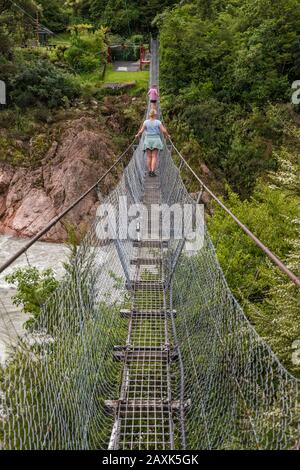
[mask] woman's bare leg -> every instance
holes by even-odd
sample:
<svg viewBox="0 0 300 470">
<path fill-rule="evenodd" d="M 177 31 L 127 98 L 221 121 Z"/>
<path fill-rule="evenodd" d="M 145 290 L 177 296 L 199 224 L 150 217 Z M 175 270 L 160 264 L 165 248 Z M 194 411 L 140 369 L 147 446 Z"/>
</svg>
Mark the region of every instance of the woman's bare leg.
<svg viewBox="0 0 300 470">
<path fill-rule="evenodd" d="M 152 151 L 151 166 L 151 171 L 155 171 L 157 165 L 158 151 L 157 149 L 156 149 Z"/>
<path fill-rule="evenodd" d="M 147 149 L 147 165 L 148 171 L 151 171 L 151 167 L 152 155 L 152 151 L 149 149 Z"/>
</svg>

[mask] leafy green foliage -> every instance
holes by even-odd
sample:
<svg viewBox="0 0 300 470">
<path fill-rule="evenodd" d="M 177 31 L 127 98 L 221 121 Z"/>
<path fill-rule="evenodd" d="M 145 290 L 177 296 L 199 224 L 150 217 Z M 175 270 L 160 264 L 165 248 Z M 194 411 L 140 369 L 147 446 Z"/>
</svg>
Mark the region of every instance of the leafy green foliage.
<svg viewBox="0 0 300 470">
<path fill-rule="evenodd" d="M 12 102 L 21 108 L 25 108 L 34 105 L 38 103 L 46 105 L 50 108 L 53 108 L 65 105 L 67 100 L 71 100 L 79 95 L 79 89 L 71 76 L 60 71 L 47 60 L 38 60 L 34 62 L 23 64 L 15 75 L 10 77 L 8 84 L 9 88 L 9 95 Z"/>
<path fill-rule="evenodd" d="M 10 44 L 16 46 L 24 45 L 28 40 L 32 40 L 36 38 L 35 25 L 35 19 L 41 12 L 40 6 L 33 0 L 19 0 L 18 2 L 14 2 L 7 0 L 0 0 L 0 51 L 5 55 L 9 54 L 9 49 L 5 51 L 5 45 L 6 46 Z M 1 49 L 4 49 L 3 53 Z"/>
<path fill-rule="evenodd" d="M 64 7 L 64 3 L 59 0 L 39 0 L 39 3 L 42 7 L 42 23 L 52 31 L 56 33 L 61 32 L 65 30 L 69 22 L 69 15 Z"/>
<path fill-rule="evenodd" d="M 134 32 L 143 33 L 148 32 L 151 28 L 151 24 L 157 14 L 161 12 L 167 7 L 174 5 L 177 2 L 173 0 L 127 0 L 126 2 L 123 0 L 90 0 L 89 14 L 93 20 L 98 21 L 110 27 L 112 31 L 129 36 Z"/>
<path fill-rule="evenodd" d="M 57 288 L 60 283 L 55 279 L 54 274 L 52 269 L 47 269 L 43 271 L 39 271 L 35 266 L 22 269 L 17 269 L 14 273 L 9 275 L 5 278 L 7 282 L 17 287 L 17 292 L 13 298 L 13 303 L 17 306 L 21 306 L 24 313 L 28 313 L 33 316 L 26 322 L 25 327 L 30 328 L 34 323 L 38 317 L 41 311 L 41 308 Z"/>
<path fill-rule="evenodd" d="M 122 304 L 112 301 L 107 297 L 107 302 L 103 300 L 96 304 L 90 294 L 91 281 L 83 270 L 80 274 L 78 283 L 74 270 L 47 303 L 36 323 L 32 322 L 33 333 L 39 334 L 37 341 L 31 340 L 37 336 L 31 335 L 27 336 L 32 339 L 22 348 L 18 347 L 4 368 L 0 367 L 0 382 L 3 395 L 3 414 L 5 418 L 0 433 L 2 441 L 7 445 L 12 442 L 15 449 L 32 447 L 31 443 L 35 436 L 26 413 L 29 403 L 35 406 L 30 406 L 32 421 L 44 436 L 52 417 L 47 411 L 56 407 L 57 415 L 64 414 L 64 425 L 74 440 L 74 423 L 82 421 L 82 407 L 73 407 L 70 398 L 75 402 L 82 403 L 87 400 L 88 443 L 90 448 L 106 448 L 113 424 L 113 416 L 107 413 L 104 404 L 108 389 L 117 396 L 121 379 L 122 363 L 115 362 L 111 352 L 114 344 L 125 342 L 128 329 L 127 322 L 122 319 L 119 313 Z M 48 432 L 45 438 L 45 447 L 50 448 L 65 448 L 65 434 Z M 73 297 L 63 296 L 63 289 L 70 290 L 76 286 Z M 70 372 L 66 381 L 65 369 Z M 17 430 L 22 429 L 22 440 Z M 49 379 L 53 385 L 49 391 Z M 48 404 L 45 408 L 45 395 Z M 48 360 L 45 368 L 45 356 Z M 82 431 L 79 425 L 77 430 Z M 82 375 L 84 369 L 88 370 Z"/>
<path fill-rule="evenodd" d="M 244 197 L 250 195 L 255 185 L 257 177 L 267 171 L 276 169 L 276 163 L 272 151 L 273 141 L 280 138 L 280 126 L 273 127 L 270 104 L 274 107 L 280 102 L 289 101 L 291 82 L 300 76 L 298 43 L 300 35 L 300 4 L 295 0 L 273 2 L 269 0 L 250 0 L 223 2 L 218 1 L 204 2 L 199 0 L 195 2 L 186 2 L 170 11 L 165 12 L 156 20 L 161 28 L 161 43 L 162 59 L 161 63 L 162 85 L 165 96 L 165 104 L 172 127 L 180 119 L 189 127 L 189 137 L 194 136 L 202 147 L 206 163 L 215 170 L 220 170 L 231 186 Z"/>
<path fill-rule="evenodd" d="M 12 49 L 12 40 L 9 34 L 5 25 L 0 25 L 0 57 L 1 63 L 6 58 L 10 57 Z"/>
<path fill-rule="evenodd" d="M 226 205 L 299 277 L 299 150 L 300 144 L 299 119 L 290 106 L 291 82 L 300 77 L 299 59 L 300 7 L 296 0 L 274 2 L 270 0 L 200 1 L 187 1 L 160 15 L 156 20 L 161 29 L 161 76 L 164 104 L 172 133 L 190 159 L 192 166 L 199 172 L 199 160 L 205 161 L 217 179 L 227 183 Z M 299 322 L 299 291 L 269 260 L 220 208 L 214 205 L 214 215 L 208 219 L 209 230 L 217 250 L 218 257 L 230 287 L 259 333 L 265 337 L 287 367 L 295 374 L 299 374 L 299 367 L 292 363 L 293 342 L 300 337 Z"/>
<path fill-rule="evenodd" d="M 76 72 L 90 72 L 103 66 L 106 60 L 106 46 L 105 42 L 106 28 L 101 28 L 94 32 L 90 32 L 87 30 L 79 32 L 77 28 L 72 34 L 71 39 L 71 47 L 66 50 L 65 55 L 67 61 Z"/>
<path fill-rule="evenodd" d="M 287 367 L 295 373 L 299 374 L 299 368 L 292 364 L 292 343 L 300 337 L 299 318 L 299 303 L 300 299 L 298 289 L 274 266 L 263 252 L 256 246 L 254 242 L 241 231 L 234 222 L 220 207 L 216 207 L 214 215 L 208 220 L 209 230 L 215 244 L 219 260 L 231 290 L 242 305 L 248 316 L 258 330 L 274 348 Z M 274 186 L 269 187 L 261 182 L 256 188 L 254 193 L 249 201 L 242 201 L 228 187 L 228 197 L 226 203 L 237 217 L 241 220 L 275 253 L 297 274 L 300 275 L 299 262 L 299 243 L 298 204 L 296 200 Z"/>
</svg>

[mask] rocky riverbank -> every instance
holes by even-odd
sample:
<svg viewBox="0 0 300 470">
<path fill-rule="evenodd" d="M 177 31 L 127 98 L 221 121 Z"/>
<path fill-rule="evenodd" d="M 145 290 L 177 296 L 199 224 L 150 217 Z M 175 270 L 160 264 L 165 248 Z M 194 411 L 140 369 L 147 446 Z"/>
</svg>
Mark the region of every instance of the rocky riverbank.
<svg viewBox="0 0 300 470">
<path fill-rule="evenodd" d="M 128 125 L 134 126 L 131 121 L 138 122 L 138 105 L 129 97 L 123 98 L 123 104 L 120 97 L 107 99 L 98 109 L 96 102 L 94 109 L 78 110 L 71 119 L 51 125 L 51 139 L 44 155 L 36 165 L 18 165 L 11 163 L 9 158 L 0 158 L 0 234 L 24 237 L 30 237 L 34 235 L 56 216 L 66 208 L 94 183 L 111 166 L 120 150 L 125 145 L 116 143 L 112 136 L 128 132 Z M 75 226 L 84 232 L 89 225 L 94 216 L 98 204 L 97 195 L 93 192 L 67 215 L 67 223 Z M 57 224 L 47 235 L 44 240 L 59 242 L 66 240 L 66 230 L 62 224 Z M 108 175 L 103 182 L 100 189 L 102 194 L 107 194 L 118 181 L 122 171 L 121 167 L 112 175 Z M 127 98 L 128 106 L 132 105 L 132 115 L 126 118 L 120 109 L 128 112 L 128 108 L 124 107 Z M 25 145 L 22 141 L 19 145 Z"/>
</svg>

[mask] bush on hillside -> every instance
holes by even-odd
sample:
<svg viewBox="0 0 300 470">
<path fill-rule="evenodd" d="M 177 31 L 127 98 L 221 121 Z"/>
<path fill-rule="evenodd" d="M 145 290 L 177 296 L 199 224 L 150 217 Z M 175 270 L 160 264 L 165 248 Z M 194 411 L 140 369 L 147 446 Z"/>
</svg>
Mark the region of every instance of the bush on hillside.
<svg viewBox="0 0 300 470">
<path fill-rule="evenodd" d="M 9 94 L 11 103 L 21 108 L 26 108 L 35 105 L 43 104 L 49 108 L 54 108 L 64 106 L 66 102 L 71 101 L 79 95 L 79 89 L 74 80 L 70 75 L 63 73 L 49 62 L 45 60 L 39 60 L 34 63 L 29 63 L 22 65 L 18 71 L 8 82 Z"/>
<path fill-rule="evenodd" d="M 13 298 L 13 304 L 19 307 L 21 307 L 23 312 L 31 315 L 29 320 L 25 324 L 25 328 L 29 329 L 34 325 L 35 321 L 39 316 L 43 305 L 44 305 L 59 286 L 59 282 L 55 278 L 53 270 L 51 268 L 41 271 L 40 271 L 35 267 L 27 267 L 25 268 L 20 268 L 16 270 L 10 275 L 6 276 L 6 281 L 16 287 L 16 293 Z"/>
<path fill-rule="evenodd" d="M 69 65 L 77 72 L 92 72 L 98 68 L 102 68 L 106 61 L 106 47 L 105 40 L 106 28 L 101 28 L 94 32 L 76 30 L 72 32 L 71 41 L 71 47 L 66 50 L 64 56 Z"/>
</svg>

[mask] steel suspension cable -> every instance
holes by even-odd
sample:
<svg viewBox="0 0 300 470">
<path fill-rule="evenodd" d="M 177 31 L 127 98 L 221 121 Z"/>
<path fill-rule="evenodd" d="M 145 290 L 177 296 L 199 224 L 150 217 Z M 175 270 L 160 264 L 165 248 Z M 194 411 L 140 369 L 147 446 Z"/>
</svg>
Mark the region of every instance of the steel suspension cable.
<svg viewBox="0 0 300 470">
<path fill-rule="evenodd" d="M 12 0 L 9 0 L 10 4 L 15 7 L 32 22 L 32 25 L 36 27 L 37 23 L 37 20 L 31 15 L 23 8 Z M 40 27 L 44 30 L 48 30 L 50 29 L 40 23 Z M 53 34 L 53 35 L 57 36 L 56 34 L 52 32 Z M 38 11 L 38 10 L 39 9 L 35 10 Z"/>
</svg>

